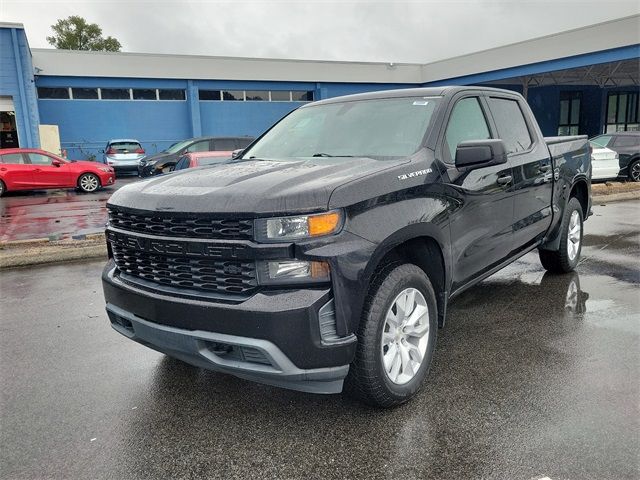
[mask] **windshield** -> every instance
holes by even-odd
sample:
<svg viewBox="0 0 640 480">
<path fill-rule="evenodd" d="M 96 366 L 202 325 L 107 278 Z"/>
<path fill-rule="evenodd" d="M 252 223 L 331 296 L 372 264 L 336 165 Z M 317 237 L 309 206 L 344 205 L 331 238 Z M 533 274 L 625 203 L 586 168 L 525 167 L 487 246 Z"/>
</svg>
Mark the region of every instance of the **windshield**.
<svg viewBox="0 0 640 480">
<path fill-rule="evenodd" d="M 243 159 L 251 158 L 274 159 L 301 157 L 339 157 L 343 156 L 374 157 L 401 157 L 411 155 L 418 150 L 426 131 L 439 98 L 435 97 L 406 97 L 355 101 L 312 106 L 300 108 L 283 119 L 243 155 Z"/>
<path fill-rule="evenodd" d="M 175 143 L 165 150 L 166 153 L 177 153 L 191 143 L 192 143 L 192 140 L 185 140 L 183 141 L 177 142 Z"/>
</svg>

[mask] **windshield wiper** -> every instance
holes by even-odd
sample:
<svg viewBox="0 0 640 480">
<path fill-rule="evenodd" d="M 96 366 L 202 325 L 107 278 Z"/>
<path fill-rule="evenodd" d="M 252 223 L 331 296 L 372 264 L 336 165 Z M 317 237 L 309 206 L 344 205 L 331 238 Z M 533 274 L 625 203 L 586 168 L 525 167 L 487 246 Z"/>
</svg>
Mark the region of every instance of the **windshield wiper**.
<svg viewBox="0 0 640 480">
<path fill-rule="evenodd" d="M 334 155 L 326 153 L 321 153 L 323 152 L 319 153 L 316 153 L 311 156 L 314 157 L 346 157 L 351 158 L 354 156 L 352 155 Z"/>
</svg>

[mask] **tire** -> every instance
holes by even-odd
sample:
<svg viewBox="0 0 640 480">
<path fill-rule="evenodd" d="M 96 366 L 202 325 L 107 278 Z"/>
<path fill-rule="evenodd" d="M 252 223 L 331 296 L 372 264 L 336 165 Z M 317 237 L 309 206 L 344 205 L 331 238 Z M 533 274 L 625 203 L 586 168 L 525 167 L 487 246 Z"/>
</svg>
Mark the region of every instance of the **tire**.
<svg viewBox="0 0 640 480">
<path fill-rule="evenodd" d="M 85 173 L 80 176 L 78 180 L 78 188 L 82 191 L 86 193 L 92 193 L 96 191 L 100 188 L 100 180 L 98 176 L 94 174 L 90 173 Z"/>
<path fill-rule="evenodd" d="M 636 182 L 640 182 L 640 159 L 637 159 L 629 164 L 628 167 L 628 179 L 631 181 Z"/>
<path fill-rule="evenodd" d="M 1 179 L 0 182 L 0 197 L 2 197 L 6 191 L 6 187 L 3 181 Z"/>
<path fill-rule="evenodd" d="M 346 391 L 368 404 L 377 407 L 391 407 L 404 403 L 417 393 L 428 373 L 436 343 L 438 315 L 436 297 L 432 286 L 426 274 L 414 264 L 396 264 L 379 267 L 370 286 L 357 335 L 358 339 L 355 357 L 346 380 Z M 414 292 L 411 311 L 417 315 L 408 315 L 409 323 L 404 322 L 404 328 L 396 330 L 389 321 L 390 317 L 398 320 L 399 315 L 408 320 L 398 308 L 398 301 L 406 300 L 407 292 Z M 426 308 L 426 313 L 418 314 Z M 389 367 L 385 369 L 385 361 Z"/>
<path fill-rule="evenodd" d="M 539 256 L 543 267 L 548 271 L 555 273 L 567 273 L 573 271 L 579 262 L 582 245 L 583 235 L 583 213 L 582 206 L 576 197 L 571 197 L 563 215 L 560 230 L 560 242 L 558 250 L 539 250 Z M 576 230 L 575 226 L 579 226 L 579 231 Z"/>
</svg>

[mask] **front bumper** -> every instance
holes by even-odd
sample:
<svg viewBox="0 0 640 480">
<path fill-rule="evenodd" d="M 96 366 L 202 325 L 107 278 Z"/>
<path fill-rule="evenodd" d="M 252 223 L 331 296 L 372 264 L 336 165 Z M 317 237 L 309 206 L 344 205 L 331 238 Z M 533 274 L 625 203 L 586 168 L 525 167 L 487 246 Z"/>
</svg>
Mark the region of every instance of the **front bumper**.
<svg viewBox="0 0 640 480">
<path fill-rule="evenodd" d="M 319 324 L 319 310 L 332 299 L 330 289 L 303 289 L 258 293 L 243 302 L 234 304 L 196 300 L 147 291 L 125 283 L 119 277 L 113 263 L 109 262 L 103 273 L 103 286 L 109 314 L 114 329 L 135 341 L 197 366 L 232 374 L 244 378 L 277 386 L 315 393 L 336 393 L 340 391 L 355 353 L 356 339 L 353 334 L 329 343 L 322 341 Z"/>
</svg>

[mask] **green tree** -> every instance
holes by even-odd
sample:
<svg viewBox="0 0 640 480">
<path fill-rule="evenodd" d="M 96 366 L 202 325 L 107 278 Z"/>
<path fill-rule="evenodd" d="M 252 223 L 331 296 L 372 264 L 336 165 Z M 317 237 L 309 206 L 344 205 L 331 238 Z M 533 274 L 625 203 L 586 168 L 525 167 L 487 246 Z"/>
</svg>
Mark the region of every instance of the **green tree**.
<svg viewBox="0 0 640 480">
<path fill-rule="evenodd" d="M 110 36 L 106 38 L 102 37 L 102 30 L 96 23 L 87 23 L 85 19 L 79 16 L 71 16 L 65 19 L 59 19 L 52 27 L 55 35 L 47 37 L 47 41 L 57 49 L 80 50 L 103 51 L 108 51 L 115 52 L 120 51 L 121 45 L 118 40 Z"/>
</svg>

